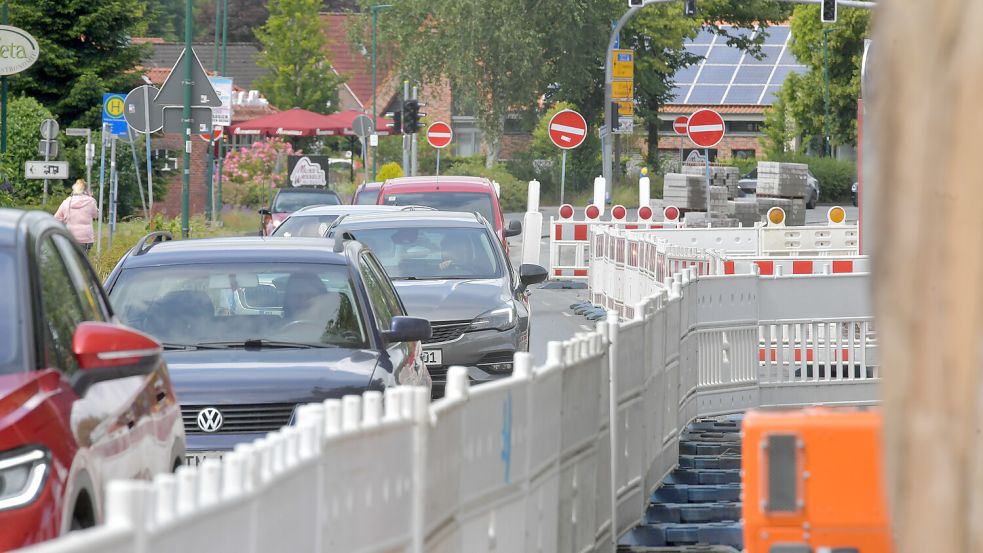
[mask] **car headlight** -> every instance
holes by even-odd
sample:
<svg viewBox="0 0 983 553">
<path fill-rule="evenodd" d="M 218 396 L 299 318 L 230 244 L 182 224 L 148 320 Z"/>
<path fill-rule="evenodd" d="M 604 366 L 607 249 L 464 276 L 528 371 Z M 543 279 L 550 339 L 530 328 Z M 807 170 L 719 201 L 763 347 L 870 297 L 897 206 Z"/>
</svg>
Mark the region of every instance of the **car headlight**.
<svg viewBox="0 0 983 553">
<path fill-rule="evenodd" d="M 502 331 L 510 329 L 514 327 L 516 323 L 516 314 L 513 306 L 511 306 L 491 310 L 484 313 L 475 318 L 470 327 L 470 330 L 484 330 L 493 329 Z"/>
<path fill-rule="evenodd" d="M 44 484 L 50 463 L 50 456 L 46 450 L 39 447 L 28 447 L 0 454 L 0 511 L 21 507 L 30 504 L 39 496 Z"/>
</svg>

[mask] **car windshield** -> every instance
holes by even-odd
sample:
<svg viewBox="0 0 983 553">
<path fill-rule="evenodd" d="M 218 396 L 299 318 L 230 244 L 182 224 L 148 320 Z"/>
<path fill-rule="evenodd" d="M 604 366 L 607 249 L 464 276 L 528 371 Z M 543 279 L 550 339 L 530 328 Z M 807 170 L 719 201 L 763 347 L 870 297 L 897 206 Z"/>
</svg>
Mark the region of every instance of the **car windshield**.
<svg viewBox="0 0 983 553">
<path fill-rule="evenodd" d="M 315 216 L 311 215 L 293 215 L 285 220 L 273 233 L 272 236 L 289 237 L 307 237 L 320 238 L 325 237 L 330 224 L 338 218 L 338 215 L 319 215 Z"/>
<path fill-rule="evenodd" d="M 389 194 L 384 195 L 384 205 L 391 205 L 407 206 L 414 205 L 430 207 L 438 210 L 447 211 L 477 212 L 493 225 L 497 225 L 494 213 L 490 195 L 485 193 L 469 192 L 451 192 L 435 191 L 433 192 L 424 192 Z"/>
<path fill-rule="evenodd" d="M 154 336 L 170 348 L 177 349 L 206 345 L 245 346 L 247 341 L 265 341 L 324 347 L 365 348 L 368 342 L 346 265 L 271 263 L 249 263 L 245 264 L 198 264 L 124 269 L 110 292 L 111 300 L 120 319 L 123 323 Z"/>
<path fill-rule="evenodd" d="M 325 192 L 297 192 L 293 191 L 286 193 L 282 192 L 277 195 L 274 202 L 272 211 L 276 213 L 287 213 L 296 211 L 302 208 L 314 205 L 340 205 L 340 199 L 336 194 Z"/>
<path fill-rule="evenodd" d="M 378 195 L 378 189 L 371 189 L 369 190 L 361 190 L 356 195 L 354 203 L 356 205 L 373 205 L 377 203 Z"/>
<path fill-rule="evenodd" d="M 502 273 L 502 264 L 487 232 L 479 228 L 444 227 L 434 228 L 403 227 L 399 228 L 380 228 L 346 231 L 371 249 L 382 263 L 392 280 L 482 279 L 499 278 Z"/>
<path fill-rule="evenodd" d="M 18 304 L 14 295 L 6 294 L 0 300 L 0 374 L 19 372 L 25 370 L 19 360 L 21 353 L 18 341 L 20 325 L 19 321 Z M 9 291 L 15 282 L 14 259 L 12 255 L 8 250 L 0 249 L 0 282 L 5 283 Z"/>
</svg>

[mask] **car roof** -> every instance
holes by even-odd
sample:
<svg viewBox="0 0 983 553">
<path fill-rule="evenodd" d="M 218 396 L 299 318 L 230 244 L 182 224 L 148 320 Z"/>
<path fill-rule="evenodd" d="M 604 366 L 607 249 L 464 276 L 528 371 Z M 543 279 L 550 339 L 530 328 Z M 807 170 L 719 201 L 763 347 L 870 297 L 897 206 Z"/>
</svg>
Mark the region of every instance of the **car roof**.
<svg viewBox="0 0 983 553">
<path fill-rule="evenodd" d="M 211 263 L 266 262 L 284 262 L 329 264 L 338 265 L 347 264 L 347 255 L 343 252 L 334 252 L 334 240 L 319 238 L 277 238 L 255 237 L 231 237 L 184 240 L 169 240 L 151 244 L 143 248 L 142 253 L 131 251 L 123 262 L 124 268 Z"/>
<path fill-rule="evenodd" d="M 407 192 L 433 190 L 439 188 L 446 187 L 447 191 L 479 191 L 494 194 L 494 188 L 490 180 L 482 177 L 458 176 L 419 176 L 415 177 L 403 177 L 387 180 L 382 187 L 385 192 L 396 192 L 403 191 Z"/>
<path fill-rule="evenodd" d="M 290 193 L 313 193 L 328 194 L 337 196 L 338 194 L 333 190 L 327 188 L 313 187 L 293 187 L 289 188 L 279 188 L 277 194 Z"/>
<path fill-rule="evenodd" d="M 370 228 L 382 226 L 423 227 L 441 226 L 450 227 L 465 227 L 484 228 L 484 220 L 474 213 L 462 212 L 438 211 L 401 211 L 397 212 L 360 216 L 349 216 L 339 222 L 338 227 L 343 228 Z"/>
<path fill-rule="evenodd" d="M 339 205 L 318 205 L 305 207 L 291 214 L 290 218 L 296 217 L 334 215 L 342 215 L 362 213 L 377 213 L 404 210 L 405 206 L 375 205 L 360 205 L 343 204 Z"/>
<path fill-rule="evenodd" d="M 367 182 L 359 185 L 358 190 L 365 190 L 376 189 L 380 188 L 384 184 L 381 182 Z"/>
</svg>

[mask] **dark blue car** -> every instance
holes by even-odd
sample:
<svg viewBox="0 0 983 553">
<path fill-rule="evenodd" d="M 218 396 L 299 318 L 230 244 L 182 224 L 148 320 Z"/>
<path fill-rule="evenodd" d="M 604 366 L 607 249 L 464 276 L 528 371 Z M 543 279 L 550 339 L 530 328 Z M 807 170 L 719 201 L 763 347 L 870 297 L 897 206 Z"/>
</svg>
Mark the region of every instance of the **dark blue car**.
<svg viewBox="0 0 983 553">
<path fill-rule="evenodd" d="M 382 266 L 369 250 L 356 241 L 337 242 L 320 239 L 286 239 L 240 238 L 171 241 L 166 233 L 155 233 L 144 239 L 121 260 L 105 284 L 120 320 L 162 341 L 187 432 L 188 462 L 196 462 L 289 424 L 297 405 L 400 384 L 430 386 L 430 378 L 421 357 L 421 341 L 431 336 L 429 321 L 405 316 L 406 311 Z"/>
</svg>

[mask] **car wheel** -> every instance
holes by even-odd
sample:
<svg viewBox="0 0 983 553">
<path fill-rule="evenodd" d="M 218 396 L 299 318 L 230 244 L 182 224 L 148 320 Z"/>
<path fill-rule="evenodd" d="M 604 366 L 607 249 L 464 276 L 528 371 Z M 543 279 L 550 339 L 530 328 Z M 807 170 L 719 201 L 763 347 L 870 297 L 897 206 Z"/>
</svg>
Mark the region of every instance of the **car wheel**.
<svg viewBox="0 0 983 553">
<path fill-rule="evenodd" d="M 91 502 L 87 493 L 83 492 L 78 497 L 71 519 L 70 531 L 81 530 L 95 526 L 95 517 Z"/>
<path fill-rule="evenodd" d="M 816 206 L 818 201 L 818 194 L 814 192 L 810 195 L 810 200 L 807 202 L 806 207 L 808 209 L 815 209 Z"/>
</svg>

